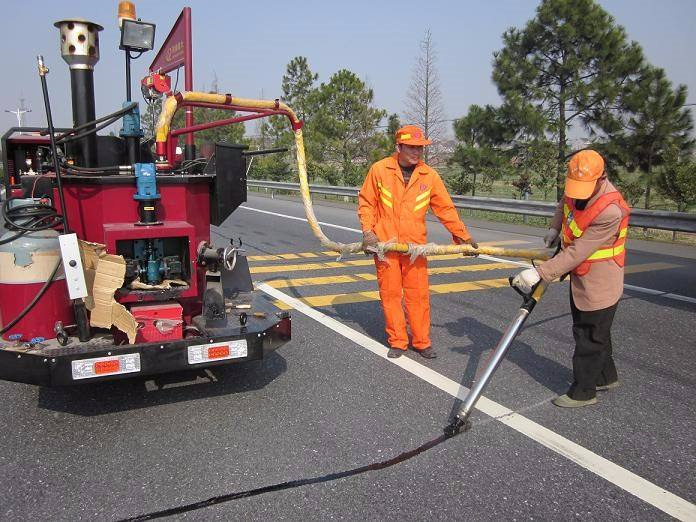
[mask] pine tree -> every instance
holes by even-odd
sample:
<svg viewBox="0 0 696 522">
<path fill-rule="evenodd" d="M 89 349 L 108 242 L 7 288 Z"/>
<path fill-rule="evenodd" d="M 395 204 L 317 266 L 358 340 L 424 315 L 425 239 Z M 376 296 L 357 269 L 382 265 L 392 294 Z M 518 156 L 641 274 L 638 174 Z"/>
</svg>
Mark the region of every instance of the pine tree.
<svg viewBox="0 0 696 522">
<path fill-rule="evenodd" d="M 494 54 L 494 66 L 493 79 L 505 101 L 512 98 L 532 105 L 546 117 L 546 130 L 554 135 L 557 147 L 558 174 L 557 183 L 557 197 L 561 198 L 563 191 L 563 167 L 567 150 L 567 129 L 576 122 L 589 128 L 604 118 L 607 111 L 614 109 L 641 69 L 643 58 L 641 49 L 636 42 L 629 43 L 624 29 L 614 23 L 614 19 L 593 0 L 543 0 L 537 9 L 535 18 L 529 21 L 523 29 L 512 28 L 503 33 L 504 48 Z"/>
<path fill-rule="evenodd" d="M 650 208 L 654 172 L 656 167 L 664 164 L 668 151 L 672 148 L 676 148 L 680 154 L 691 152 L 696 142 L 692 136 L 693 124 L 690 110 L 684 106 L 687 98 L 687 87 L 683 84 L 674 89 L 661 68 L 646 67 L 641 79 L 625 97 L 626 110 L 607 121 L 608 132 L 605 148 L 610 156 L 618 161 L 630 171 L 639 170 L 644 180 L 645 209 Z"/>
<path fill-rule="evenodd" d="M 343 69 L 332 75 L 328 83 L 322 83 L 315 93 L 310 96 L 308 102 L 312 115 L 307 124 L 307 133 L 312 139 L 309 149 L 316 162 L 315 167 L 317 175 L 322 177 L 331 184 L 343 183 L 347 185 L 356 185 L 360 183 L 374 148 L 374 137 L 377 132 L 377 126 L 382 118 L 386 116 L 386 112 L 372 107 L 374 96 L 373 91 L 351 71 Z"/>
</svg>

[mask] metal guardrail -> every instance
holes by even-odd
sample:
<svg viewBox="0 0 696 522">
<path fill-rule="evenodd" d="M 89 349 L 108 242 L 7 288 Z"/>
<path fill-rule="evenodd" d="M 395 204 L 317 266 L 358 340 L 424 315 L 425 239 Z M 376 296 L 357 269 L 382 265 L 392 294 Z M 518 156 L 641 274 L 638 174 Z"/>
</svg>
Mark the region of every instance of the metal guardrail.
<svg viewBox="0 0 696 522">
<path fill-rule="evenodd" d="M 456 208 L 516 214 L 527 216 L 552 217 L 557 203 L 522 200 L 453 195 L 452 198 Z M 696 213 L 670 212 L 632 208 L 629 226 L 683 232 L 696 233 Z M 341 196 L 357 198 L 360 188 L 352 187 L 318 185 L 310 184 L 310 191 L 314 194 Z M 274 191 L 278 190 L 294 192 L 299 192 L 299 183 L 294 183 L 247 179 L 247 186 Z"/>
</svg>

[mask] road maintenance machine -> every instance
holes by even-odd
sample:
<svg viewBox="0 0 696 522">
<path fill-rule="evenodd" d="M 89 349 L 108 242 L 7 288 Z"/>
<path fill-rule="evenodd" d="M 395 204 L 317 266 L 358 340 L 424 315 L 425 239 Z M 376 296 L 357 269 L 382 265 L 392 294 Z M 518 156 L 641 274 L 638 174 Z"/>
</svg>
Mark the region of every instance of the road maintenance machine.
<svg viewBox="0 0 696 522">
<path fill-rule="evenodd" d="M 247 157 L 252 154 L 244 145 L 217 143 L 207 156 L 197 157 L 193 139 L 195 131 L 284 112 L 267 108 L 254 109 L 251 115 L 194 125 L 191 106 L 217 108 L 225 103 L 185 101 L 172 88 L 167 71 L 186 66 L 186 91 L 192 91 L 190 9 L 185 8 L 141 85 L 144 96 L 151 101 L 160 96 L 175 99 L 174 110 L 186 109 L 186 125 L 175 130 L 167 125 L 157 146 L 143 138 L 138 103 L 131 101 L 130 61 L 153 47 L 155 26 L 136 19 L 132 2 L 119 3 L 120 47 L 126 58 L 126 101 L 119 110 L 98 119 L 95 114 L 94 70 L 100 56 L 99 37 L 102 26 L 79 18 L 55 22 L 57 43 L 70 70 L 73 126 L 54 128 L 47 85 L 48 69 L 41 56 L 37 61 L 48 127 L 14 127 L 2 136 L 4 188 L 0 250 L 0 379 L 49 386 L 56 386 L 133 377 L 261 359 L 291 339 L 290 316 L 253 288 L 248 263 L 240 240 L 218 247 L 210 244 L 211 225 L 221 225 L 246 198 Z M 118 136 L 99 135 L 98 131 L 121 120 L 123 124 Z M 179 135 L 187 140 L 182 154 L 177 153 Z"/>
</svg>

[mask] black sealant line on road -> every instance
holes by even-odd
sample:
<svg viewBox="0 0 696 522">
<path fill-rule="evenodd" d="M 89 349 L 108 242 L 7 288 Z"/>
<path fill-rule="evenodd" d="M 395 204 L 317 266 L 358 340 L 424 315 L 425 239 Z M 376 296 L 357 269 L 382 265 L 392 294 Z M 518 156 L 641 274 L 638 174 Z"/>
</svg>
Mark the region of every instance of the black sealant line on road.
<svg viewBox="0 0 696 522">
<path fill-rule="evenodd" d="M 252 497 L 266 493 L 295 488 L 308 485 L 332 481 L 361 474 L 366 472 L 384 469 L 395 465 L 410 459 L 436 446 L 451 437 L 447 435 L 441 435 L 412 450 L 404 452 L 393 458 L 349 470 L 332 473 L 318 477 L 294 480 L 244 491 L 217 496 L 201 501 L 136 516 L 131 518 L 123 519 L 119 522 L 131 522 L 151 520 L 209 507 L 217 504 L 239 499 Z"/>
</svg>

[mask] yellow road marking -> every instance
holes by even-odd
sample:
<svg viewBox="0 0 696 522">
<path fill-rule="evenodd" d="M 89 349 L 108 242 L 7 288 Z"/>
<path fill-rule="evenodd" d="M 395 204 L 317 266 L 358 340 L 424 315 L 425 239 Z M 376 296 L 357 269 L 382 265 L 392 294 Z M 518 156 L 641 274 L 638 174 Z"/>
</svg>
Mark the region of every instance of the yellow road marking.
<svg viewBox="0 0 696 522">
<path fill-rule="evenodd" d="M 276 261 L 303 258 L 314 258 L 322 256 L 332 257 L 336 258 L 339 253 L 332 251 L 323 251 L 321 252 L 311 252 L 291 253 L 267 255 L 256 255 L 246 257 L 250 261 Z M 519 240 L 506 240 L 502 241 L 480 242 L 479 246 L 502 246 L 516 244 L 529 244 L 531 241 Z M 433 256 L 437 258 L 441 256 Z"/>
<path fill-rule="evenodd" d="M 675 268 L 679 268 L 683 265 L 678 265 L 669 263 L 661 262 L 655 262 L 653 263 L 648 263 L 630 266 L 625 267 L 624 271 L 627 274 L 655 271 Z"/>
<path fill-rule="evenodd" d="M 373 266 L 375 261 L 370 257 L 365 259 L 355 259 L 338 262 L 332 261 L 311 263 L 280 265 L 256 266 L 250 268 L 251 274 L 277 273 L 282 272 L 308 271 L 341 268 L 359 266 Z M 458 260 L 464 260 L 460 254 L 445 254 L 447 255 L 429 256 L 428 259 L 433 262 L 436 262 L 457 259 Z M 507 264 L 498 263 L 508 268 Z M 464 265 L 467 266 L 477 266 L 475 265 Z"/>
<path fill-rule="evenodd" d="M 380 299 L 378 290 L 343 294 L 337 294 L 298 298 L 304 303 L 314 307 L 321 307 L 375 301 Z M 445 294 L 489 289 L 505 287 L 509 285 L 507 277 L 506 278 L 493 279 L 444 284 L 430 285 L 430 292 L 433 294 Z M 286 310 L 291 308 L 284 303 L 276 300 L 274 304 L 281 309 Z"/>
<path fill-rule="evenodd" d="M 292 287 L 296 288 L 305 286 L 339 284 L 360 282 L 367 281 L 376 281 L 376 273 L 359 273 L 357 274 L 342 275 L 319 277 L 297 278 L 282 280 L 276 280 L 266 281 L 266 284 L 274 288 L 287 288 Z M 481 271 L 519 268 L 517 265 L 510 263 L 486 263 L 472 265 L 440 267 L 428 269 L 428 275 L 434 275 Z"/>
</svg>

